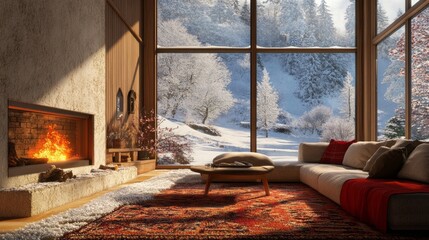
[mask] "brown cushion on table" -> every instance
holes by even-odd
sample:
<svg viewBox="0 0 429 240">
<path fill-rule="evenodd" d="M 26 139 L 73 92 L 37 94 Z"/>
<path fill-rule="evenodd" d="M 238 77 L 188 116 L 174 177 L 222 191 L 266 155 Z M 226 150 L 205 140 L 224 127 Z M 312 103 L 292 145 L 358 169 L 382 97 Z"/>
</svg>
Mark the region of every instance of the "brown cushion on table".
<svg viewBox="0 0 429 240">
<path fill-rule="evenodd" d="M 374 164 L 369 171 L 369 178 L 395 178 L 403 165 L 406 158 L 405 155 L 405 148 L 399 148 L 397 149 L 391 149 L 387 151 L 380 155 L 376 160 Z"/>
<path fill-rule="evenodd" d="M 378 149 L 369 159 L 366 163 L 363 169 L 363 171 L 364 171 L 368 172 L 374 164 L 379 157 L 384 153 L 390 150 L 390 148 L 388 147 L 383 146 L 379 148 Z"/>
<path fill-rule="evenodd" d="M 228 153 L 220 154 L 213 159 L 213 163 L 215 164 L 224 163 L 234 163 L 235 161 L 239 161 L 251 163 L 254 166 L 274 166 L 274 164 L 270 158 L 263 154 L 251 152 L 232 152 Z"/>
<path fill-rule="evenodd" d="M 405 162 L 402 168 L 398 173 L 398 177 L 401 178 L 407 179 L 429 183 L 429 143 L 418 145 Z"/>
</svg>

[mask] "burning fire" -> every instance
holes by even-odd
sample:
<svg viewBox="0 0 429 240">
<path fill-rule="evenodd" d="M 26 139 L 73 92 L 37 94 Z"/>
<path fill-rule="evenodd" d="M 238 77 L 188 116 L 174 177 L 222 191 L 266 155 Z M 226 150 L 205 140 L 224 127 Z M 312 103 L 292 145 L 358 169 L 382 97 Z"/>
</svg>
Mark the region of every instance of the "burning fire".
<svg viewBox="0 0 429 240">
<path fill-rule="evenodd" d="M 32 157 L 39 158 L 48 158 L 48 162 L 61 161 L 66 161 L 69 157 L 72 151 L 71 146 L 70 148 L 70 143 L 67 139 L 67 137 L 55 130 L 56 125 L 48 125 L 48 133 L 46 134 L 46 138 L 42 140 L 41 144 L 41 148 L 34 153 Z"/>
</svg>

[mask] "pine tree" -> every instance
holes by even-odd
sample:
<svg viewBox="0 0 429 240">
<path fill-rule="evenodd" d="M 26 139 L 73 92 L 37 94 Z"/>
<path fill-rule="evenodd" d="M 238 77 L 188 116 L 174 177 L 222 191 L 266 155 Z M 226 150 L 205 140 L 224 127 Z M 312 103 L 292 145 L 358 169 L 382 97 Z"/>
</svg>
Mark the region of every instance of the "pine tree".
<svg viewBox="0 0 429 240">
<path fill-rule="evenodd" d="M 405 136 L 405 125 L 404 110 L 405 109 L 401 108 L 396 111 L 395 117 L 394 115 L 388 122 L 385 127 L 384 132 L 384 136 L 388 139 L 393 139 L 400 138 Z"/>
<path fill-rule="evenodd" d="M 306 30 L 303 37 L 303 46 L 308 47 L 316 46 L 318 44 L 316 36 L 317 32 L 317 21 L 316 4 L 314 0 L 303 0 L 303 8 L 305 24 L 305 28 Z"/>
<path fill-rule="evenodd" d="M 298 47 L 302 46 L 302 42 L 306 29 L 304 28 L 305 24 L 302 7 L 301 5 L 301 1 L 291 0 L 283 0 L 280 2 L 281 6 L 281 10 L 279 26 L 280 30 L 285 37 L 286 46 L 294 46 Z"/>
<path fill-rule="evenodd" d="M 229 24 L 233 23 L 235 15 L 233 2 L 232 4 L 230 0 L 217 0 L 217 1 L 211 9 L 211 19 L 212 19 L 214 23 L 219 24 L 229 23 Z"/>
<path fill-rule="evenodd" d="M 377 3 L 377 32 L 379 33 L 385 29 L 387 27 L 388 23 L 388 19 L 387 14 L 386 12 L 378 0 Z"/>
<path fill-rule="evenodd" d="M 377 0 L 377 32 L 379 33 L 385 29 L 388 25 L 388 18 L 386 12 L 383 8 L 381 4 Z M 392 48 L 393 43 L 395 40 L 393 36 L 390 36 L 384 40 L 380 43 L 379 43 L 377 47 L 378 57 L 388 58 L 388 53 L 390 48 Z"/>
<path fill-rule="evenodd" d="M 341 106 L 340 111 L 344 116 L 346 119 L 350 120 L 354 120 L 355 118 L 355 88 L 352 84 L 353 76 L 349 73 L 347 73 L 347 75 L 344 80 L 344 85 L 341 91 L 340 98 L 342 102 L 341 101 Z"/>
<path fill-rule="evenodd" d="M 233 3 L 233 7 L 235 14 L 238 14 L 236 15 L 240 14 L 240 5 L 239 0 L 234 0 Z"/>
<path fill-rule="evenodd" d="M 240 17 L 244 24 L 249 25 L 250 25 L 250 8 L 248 4 L 248 0 L 245 0 L 244 5 L 243 3 L 242 9 L 240 13 Z"/>
<path fill-rule="evenodd" d="M 278 94 L 276 90 L 271 86 L 270 79 L 268 72 L 265 68 L 262 75 L 262 81 L 258 82 L 257 89 L 257 110 L 258 114 L 257 125 L 259 129 L 265 131 L 265 137 L 268 137 L 268 131 L 274 127 L 278 117 L 280 113 L 280 109 L 278 105 Z"/>
<path fill-rule="evenodd" d="M 281 6 L 278 1 L 270 1 L 266 3 L 258 5 L 258 23 L 257 21 L 258 27 L 258 45 L 266 47 L 281 47 L 285 45 L 285 41 L 280 32 L 280 24 L 279 19 L 280 21 Z"/>
<path fill-rule="evenodd" d="M 324 47 L 332 46 L 334 44 L 336 37 L 336 31 L 333 22 L 332 18 L 332 14 L 331 14 L 327 4 L 326 5 L 326 0 L 322 0 L 317 10 L 317 26 L 316 37 L 319 43 L 319 46 Z"/>
<path fill-rule="evenodd" d="M 349 0 L 349 4 L 346 10 L 345 20 L 346 20 L 345 26 L 346 32 L 346 45 L 349 46 L 355 46 L 356 44 L 355 36 L 356 28 L 356 7 L 355 0 Z"/>
</svg>

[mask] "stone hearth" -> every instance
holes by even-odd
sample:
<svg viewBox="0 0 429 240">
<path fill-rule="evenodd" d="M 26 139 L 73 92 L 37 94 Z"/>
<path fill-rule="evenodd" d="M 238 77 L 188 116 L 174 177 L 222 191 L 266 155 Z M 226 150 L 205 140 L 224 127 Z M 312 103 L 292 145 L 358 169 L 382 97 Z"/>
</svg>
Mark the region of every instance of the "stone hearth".
<svg viewBox="0 0 429 240">
<path fill-rule="evenodd" d="M 76 179 L 70 179 L 64 182 L 37 183 L 25 185 L 20 187 L 0 190 L 0 217 L 10 218 L 25 217 L 33 216 L 53 208 L 78 199 L 126 182 L 131 180 L 137 176 L 137 169 L 134 167 L 127 167 L 121 168 L 117 171 L 105 170 L 106 171 L 98 170 L 95 173 L 78 175 Z"/>
</svg>

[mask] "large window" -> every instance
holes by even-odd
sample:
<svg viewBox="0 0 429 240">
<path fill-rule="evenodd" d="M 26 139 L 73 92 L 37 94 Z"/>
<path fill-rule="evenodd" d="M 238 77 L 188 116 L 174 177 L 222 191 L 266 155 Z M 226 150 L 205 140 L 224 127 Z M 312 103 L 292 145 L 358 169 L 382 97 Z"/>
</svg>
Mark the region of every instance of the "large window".
<svg viewBox="0 0 429 240">
<path fill-rule="evenodd" d="M 377 66 L 378 109 L 378 140 L 391 139 L 405 137 L 405 69 L 405 64 L 404 41 L 399 41 L 404 34 L 406 27 L 402 27 L 378 44 L 377 49 Z"/>
<path fill-rule="evenodd" d="M 180 137 L 181 144 L 186 144 L 186 151 L 178 154 L 182 157 L 176 158 L 178 152 L 168 152 L 168 147 L 162 149 L 158 156 L 158 165 L 199 164 L 210 163 L 214 156 L 224 152 L 257 151 L 271 156 L 274 161 L 288 160 L 297 161 L 298 143 L 306 141 L 328 141 L 332 138 L 350 140 L 355 138 L 355 90 L 356 82 L 355 1 L 333 0 L 294 0 L 276 1 L 254 0 L 217 0 L 207 1 L 157 0 L 157 27 L 157 113 L 159 117 L 159 127 Z"/>
<path fill-rule="evenodd" d="M 392 24 L 391 29 L 381 37 L 377 36 L 376 40 L 378 39 L 377 46 L 378 92 L 378 139 L 392 139 L 401 137 L 425 140 L 429 139 L 429 128 L 427 127 L 429 123 L 429 94 L 427 90 L 429 87 L 429 71 L 428 73 L 429 59 L 428 53 L 429 45 L 429 10 L 423 1 L 411 1 L 405 5 L 409 7 L 405 13 L 399 15 L 402 19 L 403 24 Z M 379 1 L 378 7 L 380 6 L 383 1 Z"/>
</svg>

